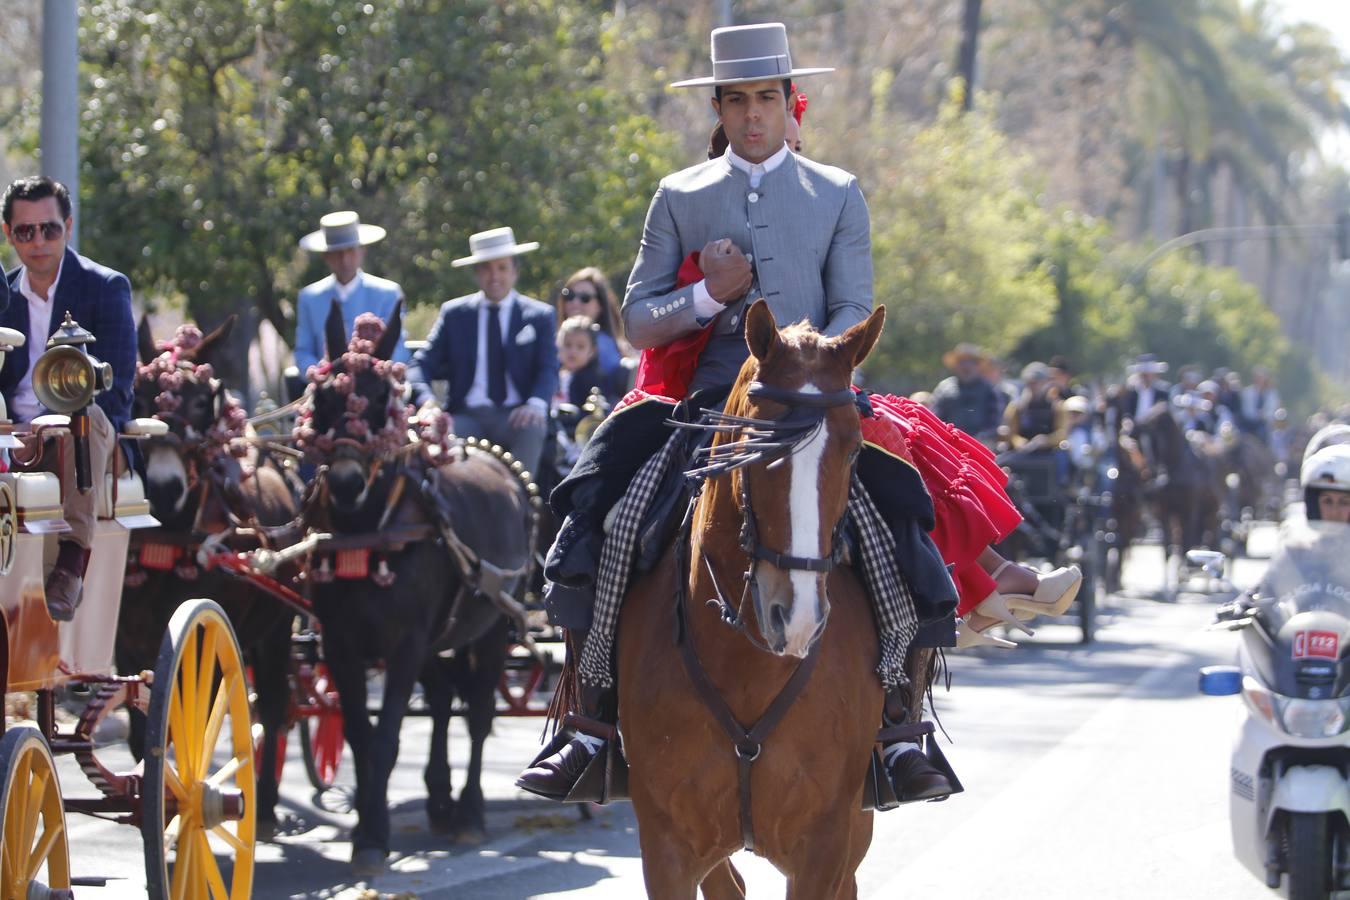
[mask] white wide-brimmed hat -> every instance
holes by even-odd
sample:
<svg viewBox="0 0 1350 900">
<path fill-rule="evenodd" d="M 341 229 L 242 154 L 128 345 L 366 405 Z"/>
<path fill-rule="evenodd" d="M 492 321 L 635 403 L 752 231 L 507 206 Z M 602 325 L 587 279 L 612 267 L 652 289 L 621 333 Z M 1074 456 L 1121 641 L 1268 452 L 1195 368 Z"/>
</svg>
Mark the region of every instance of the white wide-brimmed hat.
<svg viewBox="0 0 1350 900">
<path fill-rule="evenodd" d="M 785 79 L 832 72 L 833 68 L 793 68 L 789 51 L 785 26 L 781 23 L 725 27 L 714 29 L 711 36 L 711 58 L 714 75 L 675 82 L 670 87 L 700 87 L 741 83 L 775 79 Z"/>
<path fill-rule="evenodd" d="M 1140 373 L 1151 374 L 1162 374 L 1168 371 L 1168 364 L 1164 361 L 1159 360 L 1155 354 L 1149 353 L 1144 353 L 1137 356 L 1134 362 L 1127 367 L 1127 374 L 1136 374 Z"/>
<path fill-rule="evenodd" d="M 320 229 L 304 236 L 299 243 L 301 248 L 307 251 L 321 253 L 340 250 L 373 244 L 383 239 L 387 233 L 385 229 L 377 225 L 362 224 L 357 213 L 353 211 L 338 211 L 323 216 L 320 220 Z"/>
<path fill-rule="evenodd" d="M 539 248 L 539 242 L 517 243 L 511 227 L 502 227 L 474 234 L 470 238 L 469 243 L 471 255 L 452 261 L 452 267 L 462 267 L 492 260 L 514 256 L 533 251 Z"/>
</svg>

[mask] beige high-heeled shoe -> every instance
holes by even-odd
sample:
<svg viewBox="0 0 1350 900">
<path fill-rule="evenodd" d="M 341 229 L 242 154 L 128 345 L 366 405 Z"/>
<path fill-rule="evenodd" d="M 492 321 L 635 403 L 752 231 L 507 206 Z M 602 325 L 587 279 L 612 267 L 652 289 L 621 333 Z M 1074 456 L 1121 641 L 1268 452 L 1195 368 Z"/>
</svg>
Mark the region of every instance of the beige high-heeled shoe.
<svg viewBox="0 0 1350 900">
<path fill-rule="evenodd" d="M 957 625 L 957 648 L 962 649 L 977 646 L 997 646 L 1011 649 L 1017 646 L 1015 642 L 987 634 L 987 630 L 998 625 L 1004 625 L 1021 631 L 1029 636 L 1035 633 L 1022 622 L 1018 620 L 1008 605 L 1004 596 L 996 590 L 971 610 Z M 978 619 L 988 621 L 979 623 Z"/>
<path fill-rule="evenodd" d="M 956 630 L 956 649 L 965 649 L 982 646 L 995 646 L 1012 650 L 1018 646 L 1015 642 L 976 630 L 964 620 L 958 620 Z"/>
<path fill-rule="evenodd" d="M 1015 612 L 1026 612 L 1035 615 L 1055 616 L 1062 615 L 1073 602 L 1082 583 L 1082 573 L 1075 564 L 1038 576 L 1038 584 L 1034 594 L 1010 593 L 1002 594 L 1009 609 Z M 991 574 L 995 579 L 1002 570 L 1013 563 L 1006 561 Z"/>
</svg>

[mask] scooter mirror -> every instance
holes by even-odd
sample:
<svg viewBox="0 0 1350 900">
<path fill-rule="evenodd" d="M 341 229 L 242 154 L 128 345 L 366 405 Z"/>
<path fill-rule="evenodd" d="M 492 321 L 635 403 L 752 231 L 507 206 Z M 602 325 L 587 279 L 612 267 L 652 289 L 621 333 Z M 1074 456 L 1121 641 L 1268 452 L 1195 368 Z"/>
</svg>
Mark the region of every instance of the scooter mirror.
<svg viewBox="0 0 1350 900">
<path fill-rule="evenodd" d="M 1213 696 L 1224 696 L 1240 694 L 1242 686 L 1242 672 L 1237 666 L 1209 666 L 1201 668 L 1199 679 L 1199 689 L 1202 694 Z"/>
</svg>

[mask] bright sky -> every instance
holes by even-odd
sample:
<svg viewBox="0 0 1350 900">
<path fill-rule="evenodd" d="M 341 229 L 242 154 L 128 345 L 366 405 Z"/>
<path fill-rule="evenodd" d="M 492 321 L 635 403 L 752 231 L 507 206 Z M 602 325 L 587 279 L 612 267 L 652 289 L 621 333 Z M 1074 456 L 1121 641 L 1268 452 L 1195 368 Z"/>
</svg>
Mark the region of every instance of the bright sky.
<svg viewBox="0 0 1350 900">
<path fill-rule="evenodd" d="M 1344 53 L 1350 57 L 1350 0 L 1278 0 L 1285 12 L 1286 19 L 1290 21 L 1306 21 L 1321 25 L 1330 31 Z M 1339 160 L 1343 163 L 1350 163 L 1350 134 L 1343 128 L 1326 136 L 1322 147 L 1328 157 Z M 1350 91 L 1350 83 L 1345 88 Z"/>
</svg>

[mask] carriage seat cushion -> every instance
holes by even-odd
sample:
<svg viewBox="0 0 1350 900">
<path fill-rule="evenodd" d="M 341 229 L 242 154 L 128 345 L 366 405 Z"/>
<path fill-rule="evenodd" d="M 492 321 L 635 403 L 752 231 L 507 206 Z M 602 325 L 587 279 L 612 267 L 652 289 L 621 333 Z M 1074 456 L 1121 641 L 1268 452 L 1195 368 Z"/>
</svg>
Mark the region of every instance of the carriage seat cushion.
<svg viewBox="0 0 1350 900">
<path fill-rule="evenodd" d="M 61 484 L 59 479 L 54 473 L 40 472 L 9 472 L 0 474 L 0 481 L 9 485 L 14 490 L 16 506 L 29 515 L 37 516 L 54 512 L 59 515 L 62 508 Z"/>
<path fill-rule="evenodd" d="M 116 497 L 117 509 L 113 509 L 113 476 L 110 472 L 106 475 L 104 489 L 99 501 L 99 517 L 110 518 L 144 506 L 146 499 L 144 484 L 139 475 L 133 470 L 124 470 L 118 480 Z"/>
</svg>

